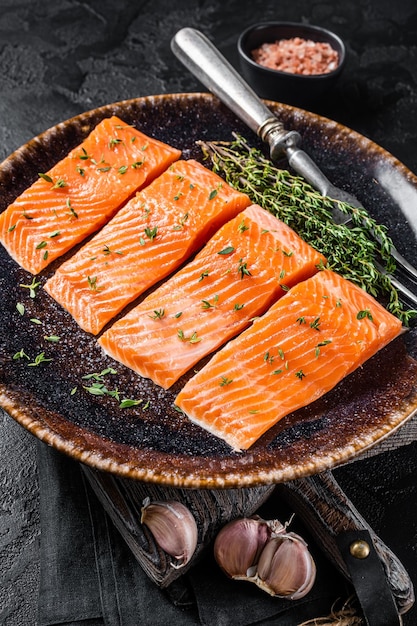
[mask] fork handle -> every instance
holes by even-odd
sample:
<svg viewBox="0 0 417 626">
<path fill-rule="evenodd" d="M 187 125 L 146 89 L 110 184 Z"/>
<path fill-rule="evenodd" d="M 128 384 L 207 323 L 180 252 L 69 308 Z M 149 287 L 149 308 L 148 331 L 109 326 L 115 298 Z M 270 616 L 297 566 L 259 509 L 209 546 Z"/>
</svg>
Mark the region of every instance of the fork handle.
<svg viewBox="0 0 417 626">
<path fill-rule="evenodd" d="M 192 28 L 186 27 L 177 32 L 171 42 L 172 51 L 177 57 L 195 76 L 254 132 L 264 141 L 269 144 L 271 159 L 277 158 L 286 148 L 286 142 L 290 141 L 294 146 L 301 140 L 300 135 L 295 131 L 287 131 L 282 123 L 263 102 L 232 66 L 204 34 Z"/>
</svg>

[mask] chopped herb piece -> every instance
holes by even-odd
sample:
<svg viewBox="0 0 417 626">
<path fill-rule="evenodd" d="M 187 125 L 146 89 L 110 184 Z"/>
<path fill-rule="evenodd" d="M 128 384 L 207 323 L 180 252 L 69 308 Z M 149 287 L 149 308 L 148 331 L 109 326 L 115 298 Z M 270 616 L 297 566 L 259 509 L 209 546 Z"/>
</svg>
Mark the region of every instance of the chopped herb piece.
<svg viewBox="0 0 417 626">
<path fill-rule="evenodd" d="M 310 327 L 315 330 L 320 331 L 320 317 L 317 317 L 314 321 L 310 323 Z"/>
<path fill-rule="evenodd" d="M 165 312 L 163 308 L 156 310 L 153 311 L 153 314 L 150 314 L 149 317 L 156 320 L 156 319 L 160 319 L 165 316 Z"/>
<path fill-rule="evenodd" d="M 296 319 L 298 320 L 296 320 L 301 326 L 301 324 L 305 324 L 306 323 L 305 318 L 306 317 L 302 316 Z"/>
<path fill-rule="evenodd" d="M 174 318 L 180 318 L 182 316 L 183 312 L 181 311 L 179 312 L 174 315 Z"/>
<path fill-rule="evenodd" d="M 279 278 L 282 279 L 285 277 L 286 272 L 283 268 L 280 273 Z"/>
<path fill-rule="evenodd" d="M 48 251 L 46 250 L 43 255 L 43 260 L 45 260 L 46 261 L 48 257 Z"/>
<path fill-rule="evenodd" d="M 16 308 L 20 315 L 22 316 L 24 315 L 25 309 L 24 305 L 22 303 L 18 302 L 16 305 Z"/>
<path fill-rule="evenodd" d="M 174 226 L 173 229 L 176 230 L 181 230 L 184 226 L 185 222 L 187 221 L 189 217 L 189 212 L 185 213 L 183 217 L 179 220 L 179 224 Z"/>
<path fill-rule="evenodd" d="M 118 173 L 122 175 L 126 173 L 128 169 L 128 167 L 127 165 L 123 165 L 118 168 Z"/>
<path fill-rule="evenodd" d="M 191 343 L 192 344 L 201 342 L 201 338 L 199 338 L 196 331 L 194 331 L 192 335 L 188 338 L 185 335 L 182 329 L 178 329 L 177 334 L 178 338 L 182 341 Z"/>
<path fill-rule="evenodd" d="M 19 360 L 23 358 L 25 358 L 30 361 L 30 357 L 25 353 L 23 347 L 21 350 L 13 355 L 13 360 Z"/>
<path fill-rule="evenodd" d="M 302 370 L 298 370 L 300 371 L 295 372 L 295 376 L 301 380 L 307 375 L 305 374 L 304 374 Z"/>
<path fill-rule="evenodd" d="M 41 325 L 42 323 L 39 319 L 35 318 L 30 318 L 30 322 L 35 324 L 36 325 Z"/>
<path fill-rule="evenodd" d="M 275 370 L 271 373 L 274 375 L 278 375 L 282 373 L 284 371 L 281 369 L 277 369 L 279 370 Z"/>
<path fill-rule="evenodd" d="M 199 281 L 200 282 L 205 278 L 209 276 L 209 272 L 207 271 L 203 271 L 205 272 L 202 272 L 200 276 Z"/>
<path fill-rule="evenodd" d="M 228 255 L 234 252 L 235 250 L 236 249 L 232 246 L 227 246 L 227 247 L 217 253 L 217 254 L 222 255 Z"/>
<path fill-rule="evenodd" d="M 251 272 L 247 269 L 247 262 L 243 262 L 242 259 L 240 259 L 238 267 L 238 275 L 239 273 L 242 280 L 244 276 L 251 276 Z"/>
<path fill-rule="evenodd" d="M 36 294 L 36 288 L 41 284 L 39 280 L 38 283 L 34 277 L 30 285 L 24 284 L 19 284 L 20 287 L 29 289 L 29 294 L 31 298 L 35 298 Z"/>
<path fill-rule="evenodd" d="M 113 252 L 108 245 L 105 245 L 103 249 L 103 254 L 105 255 L 109 255 L 113 253 L 115 254 L 122 255 L 123 255 L 123 252 L 119 251 L 115 251 Z"/>
<path fill-rule="evenodd" d="M 107 165 L 99 168 L 97 168 L 97 171 L 104 173 L 110 171 L 111 167 L 110 165 Z"/>
<path fill-rule="evenodd" d="M 47 246 L 47 242 L 45 241 L 43 241 L 41 242 L 35 246 L 35 250 L 36 248 L 37 250 L 45 248 Z"/>
<path fill-rule="evenodd" d="M 342 305 L 342 303 L 340 299 L 339 298 L 336 302 L 336 307 L 341 307 Z"/>
<path fill-rule="evenodd" d="M 286 285 L 284 284 L 280 284 L 281 289 L 284 291 L 289 291 L 290 288 Z"/>
<path fill-rule="evenodd" d="M 238 311 L 242 309 L 246 305 L 242 304 L 236 303 L 233 308 L 233 310 Z"/>
<path fill-rule="evenodd" d="M 99 291 L 103 289 L 97 286 L 97 276 L 93 277 L 87 276 L 87 279 L 90 289 L 94 291 Z"/>
<path fill-rule="evenodd" d="M 229 385 L 233 382 L 233 379 L 229 378 L 226 376 L 222 376 L 219 384 L 221 387 Z"/>
<path fill-rule="evenodd" d="M 209 200 L 211 200 L 215 198 L 218 192 L 217 189 L 215 189 L 211 191 L 209 195 Z"/>
<path fill-rule="evenodd" d="M 140 400 L 128 399 L 124 399 L 120 402 L 119 407 L 120 408 L 128 408 L 139 405 L 140 404 L 144 401 Z"/>
<path fill-rule="evenodd" d="M 43 173 L 38 173 L 38 176 L 47 182 L 52 183 L 53 183 L 53 179 L 47 174 Z"/>
<path fill-rule="evenodd" d="M 199 338 L 196 331 L 195 330 L 191 336 L 188 341 L 193 344 L 195 343 L 199 343 L 201 340 L 201 338 Z"/>
<path fill-rule="evenodd" d="M 83 387 L 86 391 L 92 395 L 98 396 L 102 396 L 107 395 L 107 389 L 103 383 L 101 383 L 95 382 L 97 383 L 93 383 L 91 387 L 83 386 Z"/>
<path fill-rule="evenodd" d="M 371 321 L 373 321 L 373 317 L 370 310 L 369 309 L 365 309 L 358 312 L 356 317 L 357 317 L 358 320 L 361 320 L 366 318 L 370 320 Z"/>
<path fill-rule="evenodd" d="M 260 411 L 256 409 L 251 409 L 250 411 L 249 409 L 249 414 L 258 414 Z"/>
<path fill-rule="evenodd" d="M 70 210 L 70 215 L 75 218 L 78 219 L 78 215 L 72 206 L 69 198 L 67 198 L 66 203 L 67 208 Z"/>
<path fill-rule="evenodd" d="M 91 373 L 83 376 L 83 379 L 87 380 L 93 378 L 97 380 L 100 380 L 105 376 L 109 374 L 115 375 L 118 371 L 113 368 L 110 367 L 103 370 L 99 373 Z"/>
<path fill-rule="evenodd" d="M 56 230 L 54 231 L 50 234 L 47 236 L 50 238 L 54 238 L 60 235 L 61 234 L 59 230 Z"/>
<path fill-rule="evenodd" d="M 291 251 L 288 252 L 284 250 L 282 250 L 282 251 L 284 255 L 284 256 L 288 257 L 292 257 L 294 253 Z"/>
<path fill-rule="evenodd" d="M 216 294 L 213 298 L 213 304 L 212 304 L 207 300 L 202 300 L 202 308 L 205 309 L 214 308 L 218 302 L 219 298 L 220 297 Z"/>
<path fill-rule="evenodd" d="M 151 228 L 147 227 L 144 230 L 146 236 L 152 241 L 154 240 L 157 235 L 158 227 Z"/>
<path fill-rule="evenodd" d="M 85 174 L 85 169 L 80 167 L 81 166 L 77 166 L 76 169 L 77 172 L 82 176 L 86 175 Z"/>
<path fill-rule="evenodd" d="M 23 212 L 23 215 L 25 219 L 30 220 L 34 219 L 33 217 L 28 214 L 27 215 L 26 208 Z"/>
<path fill-rule="evenodd" d="M 178 201 L 183 194 L 184 193 L 180 192 L 178 194 L 174 196 L 174 201 Z"/>
<path fill-rule="evenodd" d="M 49 342 L 54 343 L 59 343 L 60 339 L 61 339 L 60 336 L 52 335 L 48 336 L 44 336 L 44 339 Z"/>
<path fill-rule="evenodd" d="M 118 138 L 111 138 L 109 142 L 109 148 L 111 149 L 115 146 L 123 142 L 123 140 Z"/>
<path fill-rule="evenodd" d="M 52 188 L 62 188 L 67 186 L 67 184 L 64 179 L 60 178 L 59 179 L 58 178 Z"/>
<path fill-rule="evenodd" d="M 70 394 L 71 396 L 75 395 L 76 391 L 77 393 L 78 388 L 77 386 L 73 388 L 72 387 Z"/>
<path fill-rule="evenodd" d="M 315 355 L 317 358 L 320 354 L 320 348 L 325 346 L 331 343 L 331 340 L 325 340 L 318 343 L 315 349 Z"/>
<path fill-rule="evenodd" d="M 285 357 L 284 352 L 280 347 L 278 350 L 279 357 L 280 355 L 281 360 L 284 360 Z"/>
<path fill-rule="evenodd" d="M 78 157 L 82 160 L 86 160 L 91 159 L 91 155 L 90 157 L 83 146 L 82 149 L 82 154 Z"/>
<path fill-rule="evenodd" d="M 8 232 L 12 232 L 16 227 L 16 224 L 14 224 L 8 228 Z"/>
<path fill-rule="evenodd" d="M 244 219 L 242 219 L 242 220 L 238 226 L 238 232 L 242 233 L 248 230 L 249 230 L 249 228 L 245 223 Z"/>
<path fill-rule="evenodd" d="M 34 367 L 39 366 L 41 363 L 45 362 L 49 362 L 53 360 L 52 358 L 46 358 L 44 352 L 42 352 L 36 356 L 33 362 L 29 363 L 28 364 L 28 368 L 29 366 Z"/>
</svg>

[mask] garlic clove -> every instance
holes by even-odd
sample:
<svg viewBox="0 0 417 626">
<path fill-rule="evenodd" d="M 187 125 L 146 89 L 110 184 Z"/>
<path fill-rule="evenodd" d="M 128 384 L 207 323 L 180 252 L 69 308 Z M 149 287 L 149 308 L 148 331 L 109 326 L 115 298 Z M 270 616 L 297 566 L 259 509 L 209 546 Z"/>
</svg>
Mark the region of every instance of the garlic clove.
<svg viewBox="0 0 417 626">
<path fill-rule="evenodd" d="M 298 599 L 306 595 L 311 589 L 314 583 L 316 575 L 316 567 L 313 559 L 304 540 L 294 533 L 288 533 L 271 538 L 260 555 L 257 570 L 257 575 L 254 581 L 259 587 L 273 596 L 286 597 L 293 599 Z"/>
<path fill-rule="evenodd" d="M 172 566 L 179 569 L 189 562 L 197 546 L 198 532 L 197 525 L 194 517 L 187 507 L 178 501 L 159 501 L 151 502 L 149 498 L 146 498 L 141 509 L 141 522 L 148 527 L 159 547 L 178 561 L 178 564 L 172 564 Z"/>
<path fill-rule="evenodd" d="M 256 565 L 260 554 L 272 533 L 265 521 L 259 518 L 241 518 L 231 521 L 222 528 L 216 537 L 214 545 L 214 555 L 218 564 L 225 573 L 230 577 L 234 579 L 247 579 L 252 577 L 256 571 Z"/>
</svg>

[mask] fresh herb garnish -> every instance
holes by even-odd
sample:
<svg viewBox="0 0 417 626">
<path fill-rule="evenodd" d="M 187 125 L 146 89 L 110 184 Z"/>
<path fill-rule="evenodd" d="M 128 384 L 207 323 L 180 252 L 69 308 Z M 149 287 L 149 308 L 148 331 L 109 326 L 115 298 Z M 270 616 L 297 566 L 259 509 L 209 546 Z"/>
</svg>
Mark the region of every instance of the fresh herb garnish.
<svg viewBox="0 0 417 626">
<path fill-rule="evenodd" d="M 36 281 L 36 278 L 33 278 L 32 283 L 28 285 L 29 284 L 19 284 L 20 287 L 24 288 L 29 289 L 29 294 L 31 298 L 35 298 L 36 294 L 36 290 L 39 285 L 41 284 L 40 281 Z"/>
<path fill-rule="evenodd" d="M 369 309 L 365 309 L 358 312 L 356 317 L 359 320 L 367 318 L 368 319 L 371 321 L 373 321 L 373 317 L 371 312 Z"/>
<path fill-rule="evenodd" d="M 157 319 L 161 319 L 163 318 L 165 314 L 165 310 L 162 308 L 153 311 L 153 314 L 151 314 L 148 316 L 155 320 Z"/>
<path fill-rule="evenodd" d="M 244 276 L 251 276 L 251 272 L 248 270 L 247 266 L 247 262 L 243 262 L 243 260 L 241 259 L 239 260 L 238 269 L 238 273 L 240 276 L 242 280 Z"/>
<path fill-rule="evenodd" d="M 220 175 L 234 188 L 247 194 L 253 203 L 258 204 L 294 229 L 300 237 L 319 251 L 327 258 L 327 266 L 364 289 L 369 293 L 386 301 L 387 309 L 407 325 L 417 314 L 417 310 L 406 310 L 387 274 L 392 274 L 395 269 L 395 261 L 391 255 L 392 243 L 385 226 L 379 224 L 363 209 L 324 197 L 301 177 L 293 175 L 287 170 L 279 169 L 257 149 L 249 146 L 245 139 L 235 135 L 234 141 L 228 144 L 221 142 L 198 142 L 205 156 L 211 160 L 213 170 Z M 335 223 L 331 217 L 334 204 L 351 219 L 355 228 Z M 379 271 L 381 263 L 384 271 Z"/>
</svg>

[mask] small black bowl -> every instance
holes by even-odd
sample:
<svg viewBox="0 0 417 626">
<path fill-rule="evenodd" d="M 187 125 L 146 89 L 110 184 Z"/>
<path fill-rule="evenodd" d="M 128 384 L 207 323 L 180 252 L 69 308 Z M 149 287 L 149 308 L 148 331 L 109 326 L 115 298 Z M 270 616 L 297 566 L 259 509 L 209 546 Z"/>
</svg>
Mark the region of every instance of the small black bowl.
<svg viewBox="0 0 417 626">
<path fill-rule="evenodd" d="M 307 24 L 288 22 L 266 22 L 253 25 L 246 29 L 240 36 L 237 43 L 242 75 L 260 97 L 306 108 L 315 104 L 332 88 L 339 77 L 345 64 L 346 56 L 345 46 L 342 40 L 335 34 L 323 28 Z M 333 70 L 324 74 L 301 75 L 272 69 L 262 66 L 252 58 L 252 51 L 256 49 L 265 43 L 271 43 L 284 39 L 291 39 L 295 37 L 299 37 L 306 40 L 327 43 L 338 53 L 338 66 Z"/>
</svg>

